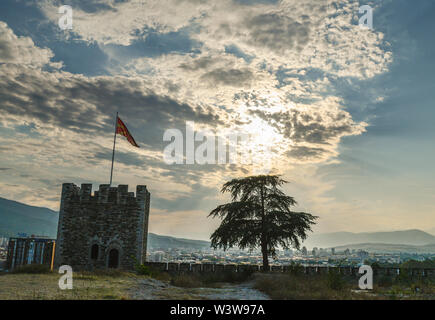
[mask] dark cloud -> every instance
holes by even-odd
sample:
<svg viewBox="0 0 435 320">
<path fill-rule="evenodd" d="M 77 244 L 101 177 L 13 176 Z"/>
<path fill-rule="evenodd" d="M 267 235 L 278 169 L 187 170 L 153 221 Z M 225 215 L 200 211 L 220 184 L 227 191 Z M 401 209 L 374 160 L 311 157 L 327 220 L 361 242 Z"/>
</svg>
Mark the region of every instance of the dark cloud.
<svg viewBox="0 0 435 320">
<path fill-rule="evenodd" d="M 247 42 L 253 46 L 262 47 L 266 47 L 279 54 L 285 53 L 285 51 L 292 49 L 301 50 L 308 41 L 309 40 L 310 26 L 307 16 L 302 23 L 296 21 L 289 17 L 275 13 L 268 13 L 255 16 L 246 20 L 244 24 L 249 31 Z"/>
<path fill-rule="evenodd" d="M 291 158 L 294 158 L 300 161 L 304 161 L 316 159 L 320 158 L 330 151 L 326 149 L 313 147 L 300 146 L 296 146 L 291 148 L 291 150 L 286 153 L 286 157 L 287 156 Z"/>
<path fill-rule="evenodd" d="M 255 79 L 255 75 L 250 68 L 234 68 L 228 65 L 228 64 L 223 58 L 201 57 L 189 63 L 182 63 L 179 67 L 184 70 L 189 71 L 204 71 L 201 76 L 201 79 L 207 82 L 212 86 L 220 85 L 236 87 L 250 87 L 252 81 Z M 226 67 L 217 67 L 216 64 L 224 65 Z"/>
<path fill-rule="evenodd" d="M 266 4 L 276 4 L 281 0 L 233 0 L 235 3 L 245 5 L 249 5 Z"/>
<path fill-rule="evenodd" d="M 191 63 L 182 63 L 179 68 L 190 71 L 195 71 L 204 69 L 208 69 L 208 68 L 216 63 L 216 59 L 214 59 L 211 57 L 202 57 L 195 60 Z"/>
<path fill-rule="evenodd" d="M 227 69 L 229 70 L 221 69 L 215 69 L 206 73 L 201 76 L 201 78 L 208 81 L 212 85 L 225 85 L 235 87 L 249 87 L 254 79 L 255 77 L 254 73 L 250 69 L 246 68 L 239 69 Z"/>
<path fill-rule="evenodd" d="M 13 56 L 11 48 L 9 45 L 9 41 L 4 38 L 0 38 L 0 61 L 9 61 L 13 59 Z"/>
<path fill-rule="evenodd" d="M 92 134 L 112 131 L 115 112 L 119 111 L 121 116 L 127 121 L 130 131 L 134 132 L 137 141 L 148 146 L 161 148 L 163 133 L 167 128 L 185 128 L 185 121 L 193 121 L 212 125 L 221 124 L 222 120 L 216 115 L 211 107 L 190 105 L 176 100 L 168 96 L 156 94 L 153 90 L 147 89 L 147 85 L 144 81 L 120 77 L 103 77 L 89 78 L 63 73 L 50 73 L 32 69 L 15 67 L 7 70 L 11 72 L 0 72 L 4 74 L 0 79 L 0 110 L 4 116 L 12 116 L 55 126 L 79 132 Z"/>
<path fill-rule="evenodd" d="M 293 110 L 286 112 L 281 112 L 271 113 L 259 110 L 251 110 L 250 113 L 259 117 L 273 125 L 285 137 L 290 139 L 294 142 L 299 143 L 304 142 L 316 144 L 323 144 L 328 145 L 333 144 L 334 140 L 345 135 L 351 135 L 355 133 L 355 124 L 351 119 L 350 115 L 344 111 L 332 112 L 320 112 L 314 109 L 307 111 Z"/>
<path fill-rule="evenodd" d="M 111 5 L 109 1 L 99 0 L 66 0 L 68 1 L 60 0 L 56 0 L 55 3 L 59 7 L 63 5 L 70 5 L 74 10 L 74 8 L 78 8 L 88 13 L 95 13 L 101 11 L 105 11 L 109 10 L 116 11 L 116 9 Z M 126 2 L 128 1 L 116 0 L 115 3 L 122 2 Z"/>
</svg>

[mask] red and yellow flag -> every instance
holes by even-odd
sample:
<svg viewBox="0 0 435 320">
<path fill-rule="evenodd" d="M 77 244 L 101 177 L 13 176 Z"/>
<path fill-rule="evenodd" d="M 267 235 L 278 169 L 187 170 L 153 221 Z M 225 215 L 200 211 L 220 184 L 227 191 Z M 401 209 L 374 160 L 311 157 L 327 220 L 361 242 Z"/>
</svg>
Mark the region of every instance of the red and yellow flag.
<svg viewBox="0 0 435 320">
<path fill-rule="evenodd" d="M 134 146 L 139 148 L 139 147 L 123 122 L 118 116 L 117 118 L 117 122 L 116 133 L 119 134 L 120 134 L 127 138 L 128 141 Z"/>
</svg>

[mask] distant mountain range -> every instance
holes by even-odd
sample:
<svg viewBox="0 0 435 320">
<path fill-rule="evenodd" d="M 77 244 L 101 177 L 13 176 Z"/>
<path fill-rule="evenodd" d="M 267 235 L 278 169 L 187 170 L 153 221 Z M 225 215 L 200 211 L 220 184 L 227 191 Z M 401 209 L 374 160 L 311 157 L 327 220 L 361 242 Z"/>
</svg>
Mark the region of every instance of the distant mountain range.
<svg viewBox="0 0 435 320">
<path fill-rule="evenodd" d="M 2 198 L 0 198 L 0 235 L 7 236 L 17 236 L 18 233 L 25 233 L 29 235 L 35 235 L 48 236 L 52 238 L 56 238 L 58 219 L 58 212 L 46 208 L 31 206 L 18 202 Z"/>
<path fill-rule="evenodd" d="M 435 252 L 435 236 L 420 230 L 406 230 L 404 231 L 361 233 L 341 232 L 318 234 L 311 234 L 303 245 L 310 249 L 314 247 L 323 248 L 329 248 L 334 247 L 338 250 L 351 249 L 361 249 L 373 252 L 396 252 L 400 251 L 405 252 Z M 37 207 L 31 206 L 18 202 L 0 198 L 0 236 L 17 236 L 18 233 L 25 233 L 28 235 L 43 235 L 52 238 L 56 238 L 57 233 L 58 213 L 47 208 Z M 148 242 L 148 248 L 158 249 L 179 248 L 205 249 L 210 247 L 210 242 L 199 240 L 193 240 L 160 235 L 149 233 Z"/>
<path fill-rule="evenodd" d="M 425 231 L 430 234 L 435 236 L 435 228 L 432 228 L 427 230 Z"/>
<path fill-rule="evenodd" d="M 320 234 L 311 234 L 307 240 L 302 244 L 309 248 L 318 247 L 326 248 L 346 245 L 359 244 L 365 244 L 369 243 L 374 244 L 382 244 L 403 245 L 420 246 L 430 244 L 435 244 L 435 236 L 420 230 L 406 230 L 404 231 L 381 232 L 363 233 L 340 232 Z"/>
<path fill-rule="evenodd" d="M 347 249 L 354 250 L 352 249 L 358 250 L 362 250 L 374 253 L 397 253 L 401 252 L 416 253 L 435 253 L 435 244 L 430 244 L 418 246 L 411 245 L 395 244 L 371 243 L 363 243 L 359 244 L 355 244 L 340 246 L 335 247 L 337 252 L 346 250 Z"/>
<path fill-rule="evenodd" d="M 169 236 L 165 236 L 149 233 L 148 240 L 148 248 L 159 249 L 159 248 L 163 249 L 176 248 L 184 248 L 203 249 L 210 248 L 210 242 L 206 241 L 198 240 L 193 240 L 173 237 Z"/>
</svg>

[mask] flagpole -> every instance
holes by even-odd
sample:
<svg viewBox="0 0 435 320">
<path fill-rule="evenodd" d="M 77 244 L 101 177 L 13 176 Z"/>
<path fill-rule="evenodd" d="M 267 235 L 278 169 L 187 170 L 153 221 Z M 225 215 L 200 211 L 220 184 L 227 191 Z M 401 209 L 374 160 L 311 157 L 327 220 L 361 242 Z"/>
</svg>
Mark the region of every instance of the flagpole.
<svg viewBox="0 0 435 320">
<path fill-rule="evenodd" d="M 118 119 L 118 111 L 116 114 L 115 128 L 114 139 L 113 147 L 112 160 L 111 169 L 110 182 L 109 186 L 111 186 L 112 182 L 113 171 L 114 161 L 115 152 L 116 138 L 117 129 Z"/>
</svg>

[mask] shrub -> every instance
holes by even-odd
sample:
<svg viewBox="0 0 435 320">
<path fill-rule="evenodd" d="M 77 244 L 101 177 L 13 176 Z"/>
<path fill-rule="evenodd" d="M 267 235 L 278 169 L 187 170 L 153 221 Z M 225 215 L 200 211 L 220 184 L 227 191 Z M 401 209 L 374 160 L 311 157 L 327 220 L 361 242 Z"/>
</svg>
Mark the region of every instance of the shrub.
<svg viewBox="0 0 435 320">
<path fill-rule="evenodd" d="M 195 288 L 202 287 L 203 285 L 202 281 L 197 277 L 192 275 L 182 274 L 181 275 L 177 275 L 172 278 L 170 282 L 172 286 L 173 285 L 178 287 L 191 288 Z"/>
<path fill-rule="evenodd" d="M 149 266 L 146 266 L 142 264 L 137 264 L 135 268 L 137 273 L 137 274 L 151 277 L 157 280 L 163 281 L 167 281 L 171 280 L 171 276 L 166 272 L 158 270 L 155 269 Z"/>
<path fill-rule="evenodd" d="M 135 268 L 137 273 L 140 275 L 150 276 L 152 275 L 152 271 L 150 267 L 142 264 L 136 264 Z"/>
<path fill-rule="evenodd" d="M 330 289 L 336 290 L 340 290 L 344 288 L 345 284 L 345 282 L 340 275 L 337 270 L 331 269 L 330 269 L 328 273 L 327 280 L 327 284 Z"/>
<path fill-rule="evenodd" d="M 291 274 L 292 275 L 302 275 L 304 272 L 304 267 L 301 265 L 292 261 L 287 267 L 287 273 Z"/>
<path fill-rule="evenodd" d="M 226 271 L 228 272 L 210 273 L 205 273 L 200 276 L 203 282 L 207 284 L 218 283 L 220 282 L 239 283 L 246 281 L 251 278 L 252 272 L 247 271 L 245 272 L 236 272 Z"/>
<path fill-rule="evenodd" d="M 411 282 L 411 278 L 409 274 L 409 270 L 406 268 L 400 268 L 400 272 L 398 276 L 396 276 L 394 283 L 400 285 L 409 285 Z"/>
<path fill-rule="evenodd" d="M 383 275 L 379 277 L 375 282 L 379 287 L 391 287 L 393 283 L 392 277 L 385 275 Z"/>
<path fill-rule="evenodd" d="M 117 269 L 97 269 L 90 273 L 96 276 L 109 277 L 121 277 L 125 275 L 126 273 L 127 272 Z"/>
<path fill-rule="evenodd" d="M 265 293 L 273 300 L 292 300 L 307 299 L 326 300 L 357 299 L 378 299 L 378 297 L 369 296 L 363 293 L 354 293 L 351 289 L 355 279 L 351 278 L 351 282 L 347 282 L 346 278 L 342 277 L 337 273 L 333 274 L 297 275 L 293 275 L 286 273 L 281 274 L 256 274 L 255 281 L 255 288 Z M 330 279 L 328 284 L 328 278 Z M 336 289 L 341 288 L 341 290 Z"/>
<path fill-rule="evenodd" d="M 11 272 L 13 273 L 17 273 L 36 274 L 41 274 L 50 273 L 51 271 L 48 265 L 34 264 L 28 264 L 30 265 L 26 265 L 20 266 L 16 268 Z"/>
<path fill-rule="evenodd" d="M 154 270 L 151 268 L 151 277 L 154 279 L 162 281 L 170 281 L 171 279 L 170 273 L 162 271 L 158 271 Z"/>
</svg>

